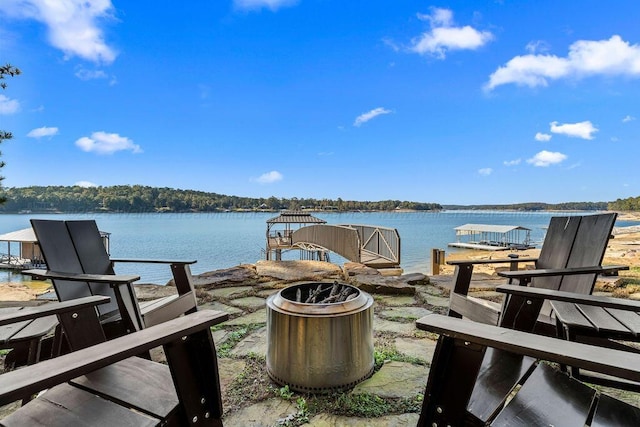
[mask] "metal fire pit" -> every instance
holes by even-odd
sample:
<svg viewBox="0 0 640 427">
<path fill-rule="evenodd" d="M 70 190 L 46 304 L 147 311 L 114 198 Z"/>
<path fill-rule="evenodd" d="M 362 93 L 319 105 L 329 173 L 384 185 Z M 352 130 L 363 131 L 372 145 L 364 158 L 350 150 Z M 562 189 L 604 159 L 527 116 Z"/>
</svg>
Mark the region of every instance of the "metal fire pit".
<svg viewBox="0 0 640 427">
<path fill-rule="evenodd" d="M 351 388 L 371 375 L 374 367 L 373 330 L 373 299 L 369 294 L 349 285 L 340 284 L 358 294 L 345 302 L 337 303 L 310 303 L 296 302 L 296 293 L 300 290 L 304 294 L 318 287 L 321 283 L 305 283 L 288 287 L 267 298 L 267 348 L 266 363 L 269 376 L 280 385 L 287 385 L 293 390 L 304 392 L 323 393 Z M 329 294 L 332 283 L 322 283 L 330 288 L 318 300 L 325 299 Z"/>
</svg>

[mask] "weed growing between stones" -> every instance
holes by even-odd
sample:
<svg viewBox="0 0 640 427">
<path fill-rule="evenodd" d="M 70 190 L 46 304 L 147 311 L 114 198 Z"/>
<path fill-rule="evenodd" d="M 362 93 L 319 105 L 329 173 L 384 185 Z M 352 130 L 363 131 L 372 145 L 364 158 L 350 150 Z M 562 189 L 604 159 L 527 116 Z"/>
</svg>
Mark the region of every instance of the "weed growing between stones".
<svg viewBox="0 0 640 427">
<path fill-rule="evenodd" d="M 419 412 L 422 404 L 423 396 L 420 394 L 411 399 L 403 398 L 385 398 L 371 394 L 353 394 L 348 392 L 346 393 L 336 393 L 329 395 L 310 395 L 307 402 L 310 414 L 314 414 L 322 412 L 328 412 L 337 415 L 353 417 L 361 417 L 372 418 L 387 415 L 414 412 Z"/>
<path fill-rule="evenodd" d="M 251 333 L 262 326 L 259 324 L 252 324 L 250 325 L 242 326 L 230 333 L 223 344 L 217 347 L 217 352 L 219 357 L 230 357 L 230 351 L 243 339 Z M 218 330 L 214 326 L 211 331 Z"/>
</svg>

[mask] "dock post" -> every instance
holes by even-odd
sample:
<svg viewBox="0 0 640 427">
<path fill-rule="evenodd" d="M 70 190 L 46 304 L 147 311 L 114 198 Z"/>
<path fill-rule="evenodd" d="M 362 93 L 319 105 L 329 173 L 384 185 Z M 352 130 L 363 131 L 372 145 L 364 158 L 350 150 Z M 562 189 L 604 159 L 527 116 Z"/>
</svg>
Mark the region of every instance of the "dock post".
<svg viewBox="0 0 640 427">
<path fill-rule="evenodd" d="M 440 265 L 444 264 L 445 252 L 444 250 L 433 248 L 431 254 L 431 267 L 432 275 L 440 275 Z"/>
</svg>

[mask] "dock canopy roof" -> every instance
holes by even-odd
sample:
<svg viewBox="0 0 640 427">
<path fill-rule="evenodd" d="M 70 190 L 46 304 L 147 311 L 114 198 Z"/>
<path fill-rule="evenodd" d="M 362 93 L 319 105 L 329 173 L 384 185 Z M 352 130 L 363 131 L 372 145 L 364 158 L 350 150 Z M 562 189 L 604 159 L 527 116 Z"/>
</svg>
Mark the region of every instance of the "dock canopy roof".
<svg viewBox="0 0 640 427">
<path fill-rule="evenodd" d="M 27 243 L 32 242 L 32 243 L 37 241 L 35 234 L 32 228 L 30 227 L 24 229 L 0 235 L 0 241 L 7 242 L 23 242 Z"/>
<path fill-rule="evenodd" d="M 325 224 L 326 221 L 313 216 L 309 213 L 304 212 L 300 211 L 284 211 L 279 216 L 267 220 L 267 224 L 283 223 L 306 224 Z"/>
<path fill-rule="evenodd" d="M 520 226 L 506 225 L 498 225 L 476 224 L 467 224 L 454 228 L 457 234 L 464 234 L 487 233 L 507 233 L 516 230 L 521 230 L 530 231 L 530 229 L 525 227 Z"/>
<path fill-rule="evenodd" d="M 36 239 L 35 233 L 31 227 L 11 232 L 0 235 L 0 242 L 14 242 L 29 243 L 33 243 L 37 242 L 37 237 Z M 100 231 L 101 237 L 108 237 L 111 233 Z"/>
</svg>

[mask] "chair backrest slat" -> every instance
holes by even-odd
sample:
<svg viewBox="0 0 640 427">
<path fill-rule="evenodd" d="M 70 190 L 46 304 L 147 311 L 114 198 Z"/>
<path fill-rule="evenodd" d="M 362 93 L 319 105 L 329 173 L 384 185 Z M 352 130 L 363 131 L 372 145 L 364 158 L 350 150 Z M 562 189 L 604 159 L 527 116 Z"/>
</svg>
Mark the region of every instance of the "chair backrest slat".
<svg viewBox="0 0 640 427">
<path fill-rule="evenodd" d="M 596 266 L 601 264 L 609 241 L 617 215 L 616 213 L 608 214 L 589 215 L 583 217 L 570 254 L 566 267 Z M 593 290 L 597 276 L 596 274 L 586 274 L 584 275 L 576 275 L 563 277 L 559 290 L 584 294 L 591 294 Z"/>
<path fill-rule="evenodd" d="M 85 271 L 82 261 L 89 256 L 84 253 L 82 260 L 78 250 L 77 243 L 69 232 L 65 221 L 55 220 L 38 220 L 32 219 L 31 223 L 48 269 L 57 272 L 80 274 L 108 274 L 104 272 L 93 272 Z M 100 315 L 108 314 L 118 310 L 117 303 L 113 289 L 107 284 L 101 284 L 62 280 L 52 280 L 59 301 L 65 301 L 77 298 L 94 295 L 102 295 L 111 297 L 111 302 L 97 306 Z M 94 221 L 81 221 L 93 223 L 97 234 L 97 243 L 102 245 L 102 241 Z M 82 245 L 82 250 L 86 249 L 88 243 Z M 106 257 L 106 251 L 103 245 L 102 250 Z M 84 223 L 84 230 L 90 229 Z M 96 235 L 87 237 L 95 239 Z"/>
<path fill-rule="evenodd" d="M 582 217 L 578 216 L 569 216 L 567 217 L 552 217 L 536 264 L 536 269 L 546 269 L 565 268 L 573 247 L 573 243 L 581 222 Z M 532 286 L 540 288 L 551 289 L 557 290 L 560 286 L 561 280 L 561 276 L 552 276 L 548 277 L 538 277 L 533 280 Z"/>
</svg>

